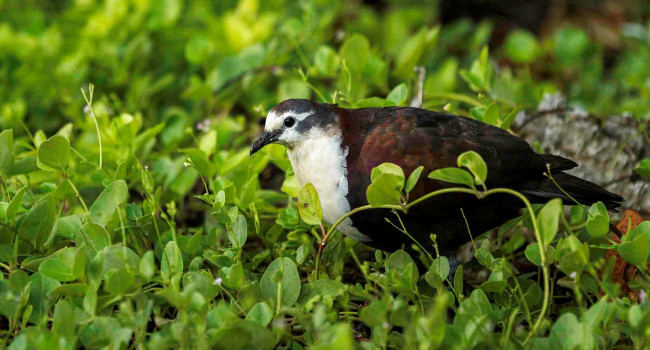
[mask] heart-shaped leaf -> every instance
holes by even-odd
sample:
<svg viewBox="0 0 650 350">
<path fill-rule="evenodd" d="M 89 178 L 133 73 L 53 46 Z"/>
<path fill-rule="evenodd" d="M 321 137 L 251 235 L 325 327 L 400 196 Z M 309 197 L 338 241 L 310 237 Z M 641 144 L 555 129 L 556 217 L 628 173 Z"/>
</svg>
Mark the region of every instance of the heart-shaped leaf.
<svg viewBox="0 0 650 350">
<path fill-rule="evenodd" d="M 609 219 L 605 205 L 600 201 L 590 206 L 588 213 L 587 221 L 586 225 L 587 231 L 591 236 L 596 238 L 603 237 L 609 232 Z"/>
<path fill-rule="evenodd" d="M 278 292 L 281 293 L 280 297 L 282 305 L 290 307 L 297 301 L 300 294 L 301 285 L 296 265 L 290 258 L 285 257 L 281 257 L 276 259 L 270 264 L 260 280 L 260 286 L 262 297 L 276 301 L 278 297 Z"/>
<path fill-rule="evenodd" d="M 41 143 L 38 148 L 37 157 L 37 163 L 39 168 L 49 171 L 58 170 L 63 171 L 67 165 L 69 159 L 70 147 L 68 140 L 64 137 L 59 135 L 56 135 Z"/>
</svg>

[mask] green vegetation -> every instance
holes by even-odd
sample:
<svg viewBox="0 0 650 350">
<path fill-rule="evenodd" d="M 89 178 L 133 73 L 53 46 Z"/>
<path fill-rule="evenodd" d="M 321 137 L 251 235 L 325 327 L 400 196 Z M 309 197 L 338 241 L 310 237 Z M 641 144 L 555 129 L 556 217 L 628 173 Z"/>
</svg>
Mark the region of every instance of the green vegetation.
<svg viewBox="0 0 650 350">
<path fill-rule="evenodd" d="M 248 148 L 267 110 L 285 98 L 311 98 L 347 107 L 409 105 L 422 85 L 423 107 L 448 110 L 508 129 L 519 111 L 534 109 L 546 93 L 563 92 L 570 103 L 601 116 L 628 112 L 644 124 L 650 113 L 650 24 L 625 24 L 616 63 L 606 63 L 606 50 L 582 28 L 566 23 L 543 39 L 523 29 L 510 32 L 501 45 L 487 49 L 494 25 L 463 20 L 438 26 L 436 5 L 396 3 L 380 10 L 351 1 L 226 0 L 194 1 L 79 0 L 74 2 L 0 0 L 0 327 L 0 343 L 13 349 L 136 348 L 302 349 L 467 348 L 644 348 L 650 346 L 650 304 L 642 302 L 649 287 L 650 222 L 643 222 L 616 241 L 610 235 L 610 219 L 604 205 L 575 206 L 565 213 L 559 200 L 525 208 L 523 216 L 504 225 L 494 235 L 474 233 L 475 258 L 451 276 L 448 258 L 435 254 L 412 257 L 402 250 L 388 255 L 342 237 L 330 224 L 322 227 L 317 192 L 309 185 L 299 189 L 283 148 L 272 145 L 250 158 Z M 368 192 L 369 208 L 381 206 L 401 212 L 419 201 L 407 195 L 417 181 L 427 176 L 458 184 L 453 190 L 484 196 L 499 192 L 523 198 L 516 191 L 483 187 L 488 169 L 477 154 L 467 153 L 458 158 L 459 168 L 440 169 L 430 174 L 406 174 L 390 163 L 376 168 Z M 636 267 L 639 276 L 622 286 L 614 267 L 621 258 Z M 464 278 L 463 271 L 483 269 L 489 276 L 478 284 Z M 522 274 L 516 265 L 523 260 L 536 266 Z M 643 161 L 637 172 L 650 176 L 650 161 Z M 430 269 L 418 272 L 416 258 Z M 319 252 L 322 238 L 328 244 Z"/>
</svg>

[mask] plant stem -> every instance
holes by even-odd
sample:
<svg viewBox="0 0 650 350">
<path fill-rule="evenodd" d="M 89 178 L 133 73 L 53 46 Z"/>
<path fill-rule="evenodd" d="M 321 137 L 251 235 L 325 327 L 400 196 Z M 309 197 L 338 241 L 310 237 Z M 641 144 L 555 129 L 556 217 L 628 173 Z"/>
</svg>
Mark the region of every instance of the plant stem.
<svg viewBox="0 0 650 350">
<path fill-rule="evenodd" d="M 76 197 L 77 197 L 83 208 L 87 215 L 88 213 L 89 215 L 89 210 L 86 204 L 77 188 L 74 184 L 70 179 L 70 178 L 66 176 L 66 180 L 70 185 L 72 188 L 74 192 Z"/>
<path fill-rule="evenodd" d="M 93 120 L 95 127 L 99 145 L 99 169 L 102 170 L 103 157 L 101 135 L 97 120 L 92 104 L 93 97 L 94 91 L 94 85 L 91 83 L 89 83 L 88 90 L 88 97 L 82 87 L 81 90 L 82 94 L 90 111 L 91 116 Z"/>
</svg>

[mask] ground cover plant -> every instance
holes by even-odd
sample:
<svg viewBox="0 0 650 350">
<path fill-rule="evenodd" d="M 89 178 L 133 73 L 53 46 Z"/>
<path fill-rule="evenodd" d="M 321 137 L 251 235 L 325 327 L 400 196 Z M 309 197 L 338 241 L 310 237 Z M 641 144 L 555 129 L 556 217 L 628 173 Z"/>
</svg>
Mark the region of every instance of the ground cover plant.
<svg viewBox="0 0 650 350">
<path fill-rule="evenodd" d="M 647 3 L 631 3 L 628 21 L 620 27 L 615 51 L 582 25 L 565 20 L 544 36 L 516 28 L 494 43 L 496 23 L 463 19 L 440 24 L 437 3 L 387 2 L 380 6 L 348 1 L 75 1 L 18 1 L 0 0 L 0 324 L 0 344 L 11 349 L 140 348 L 234 349 L 529 348 L 541 349 L 644 348 L 650 346 L 650 305 L 644 299 L 649 285 L 650 223 L 631 210 L 616 222 L 602 204 L 564 206 L 556 199 L 544 205 L 527 205 L 522 216 L 489 233 L 473 232 L 470 258 L 451 275 L 448 258 L 434 253 L 411 256 L 401 249 L 391 254 L 373 250 L 336 233 L 335 226 L 322 222 L 317 193 L 311 186 L 299 187 L 282 146 L 270 146 L 249 158 L 249 147 L 267 110 L 285 98 L 307 98 L 352 107 L 420 104 L 427 109 L 445 110 L 509 129 L 518 113 L 533 112 L 546 93 L 563 93 L 571 106 L 604 117 L 628 112 L 643 126 L 650 114 L 650 25 Z M 398 214 L 422 199 L 407 196 L 417 181 L 428 176 L 457 184 L 453 190 L 483 196 L 506 191 L 516 200 L 526 202 L 516 191 L 483 187 L 487 169 L 478 155 L 469 153 L 459 158 L 458 167 L 408 175 L 389 163 L 379 167 L 368 191 L 369 206 L 395 209 L 386 225 L 399 224 Z M 639 163 L 638 176 L 650 176 L 650 159 Z"/>
</svg>

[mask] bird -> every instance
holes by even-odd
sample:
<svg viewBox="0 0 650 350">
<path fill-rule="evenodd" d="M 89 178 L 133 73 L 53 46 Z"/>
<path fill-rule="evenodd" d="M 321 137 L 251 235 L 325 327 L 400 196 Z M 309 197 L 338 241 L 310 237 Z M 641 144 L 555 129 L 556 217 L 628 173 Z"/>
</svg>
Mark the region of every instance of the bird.
<svg viewBox="0 0 650 350">
<path fill-rule="evenodd" d="M 600 200 L 610 211 L 621 205 L 623 198 L 593 183 L 564 172 L 578 166 L 575 162 L 557 155 L 536 153 L 525 140 L 499 127 L 461 116 L 412 107 L 379 107 L 348 109 L 331 104 L 302 99 L 289 99 L 281 102 L 270 110 L 265 121 L 264 132 L 252 145 L 250 151 L 251 156 L 267 145 L 274 143 L 286 146 L 288 156 L 300 187 L 310 182 L 317 191 L 321 204 L 323 220 L 331 224 L 352 209 L 368 204 L 365 191 L 371 183 L 371 170 L 383 163 L 390 162 L 402 167 L 406 175 L 422 165 L 424 175 L 437 169 L 456 166 L 458 156 L 467 151 L 475 151 L 485 160 L 488 171 L 485 183 L 487 188 L 506 187 L 520 192 L 532 203 L 545 203 L 554 198 L 559 198 L 566 204 L 580 203 L 588 206 Z M 386 221 L 396 219 L 390 209 L 378 209 L 359 211 L 341 222 L 337 229 L 350 238 L 377 249 L 390 252 L 414 247 L 413 238 L 425 249 L 433 251 L 432 233 L 436 238 L 435 244 L 440 254 L 451 255 L 462 245 L 470 241 L 470 234 L 480 234 L 495 228 L 520 215 L 524 202 L 509 194 L 497 194 L 481 198 L 471 194 L 451 193 L 430 198 L 412 207 L 399 218 L 411 238 Z M 414 199 L 436 190 L 455 186 L 440 180 L 421 178 L 409 195 Z M 553 179 L 544 175 L 550 171 Z"/>
</svg>

